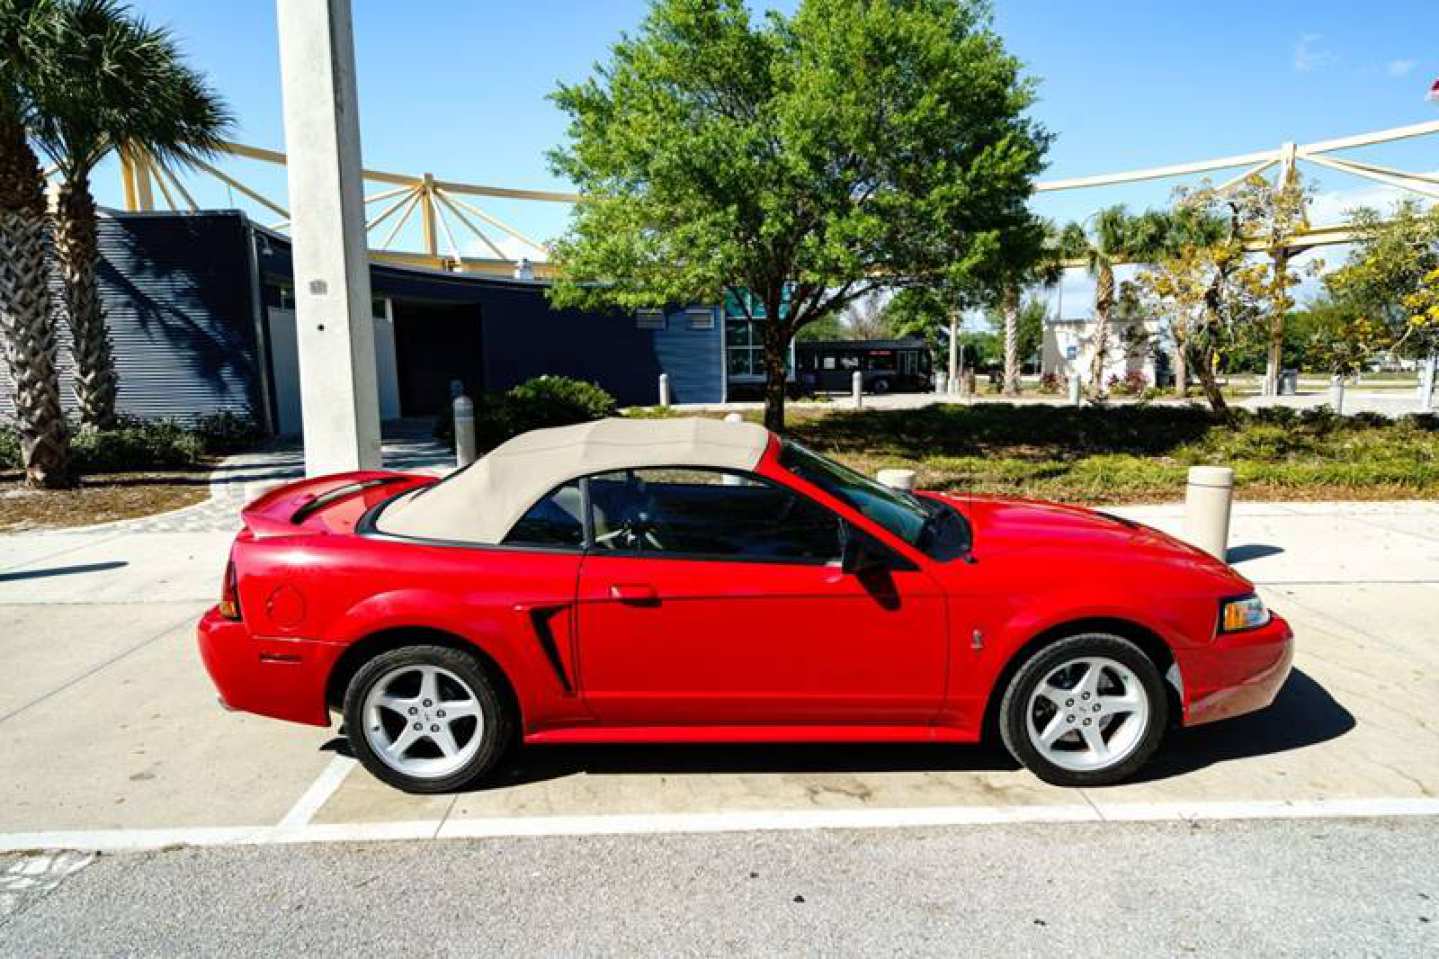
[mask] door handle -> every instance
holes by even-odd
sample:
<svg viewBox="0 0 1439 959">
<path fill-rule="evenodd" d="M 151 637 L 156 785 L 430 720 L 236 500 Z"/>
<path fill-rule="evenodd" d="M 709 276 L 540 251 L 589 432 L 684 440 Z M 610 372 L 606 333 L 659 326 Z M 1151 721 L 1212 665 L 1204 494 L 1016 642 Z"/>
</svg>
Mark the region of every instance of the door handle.
<svg viewBox="0 0 1439 959">
<path fill-rule="evenodd" d="M 619 584 L 612 584 L 609 589 L 610 598 L 623 603 L 642 605 L 650 605 L 658 603 L 658 594 L 654 587 L 648 584 L 623 583 Z"/>
</svg>

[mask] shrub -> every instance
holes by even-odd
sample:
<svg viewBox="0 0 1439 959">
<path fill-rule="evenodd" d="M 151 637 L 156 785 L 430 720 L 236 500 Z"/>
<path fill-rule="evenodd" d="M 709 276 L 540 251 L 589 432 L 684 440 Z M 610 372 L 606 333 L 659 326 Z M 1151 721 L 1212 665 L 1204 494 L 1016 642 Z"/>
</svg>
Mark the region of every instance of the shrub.
<svg viewBox="0 0 1439 959">
<path fill-rule="evenodd" d="M 71 437 L 73 465 L 80 473 L 182 468 L 197 465 L 203 461 L 207 452 L 204 440 L 200 433 L 173 420 L 143 420 L 132 417 L 121 417 L 113 428 L 101 431 L 91 430 L 73 430 Z"/>
<path fill-rule="evenodd" d="M 258 423 L 251 418 L 229 412 L 199 417 L 192 426 L 173 419 L 146 420 L 131 416 L 120 416 L 112 428 L 101 431 L 81 429 L 74 423 L 67 425 L 71 438 L 72 466 L 79 474 L 184 468 L 202 465 L 207 455 L 233 452 L 252 446 L 264 435 Z M 18 469 L 22 466 L 18 432 L 12 424 L 0 424 L 0 469 Z"/>
<path fill-rule="evenodd" d="M 529 380 L 514 387 L 504 394 L 486 394 L 474 400 L 477 449 L 485 451 L 513 436 L 536 429 L 582 423 L 607 417 L 616 413 L 617 403 L 613 396 L 595 384 L 567 377 L 546 375 Z M 447 409 L 438 416 L 434 430 L 435 439 L 450 445 L 454 443 L 453 412 Z"/>
<path fill-rule="evenodd" d="M 515 434 L 538 428 L 566 425 L 600 419 L 614 415 L 617 407 L 614 397 L 594 383 L 565 377 L 545 375 L 535 378 L 515 386 L 506 395 L 506 404 Z"/>
<path fill-rule="evenodd" d="M 265 431 L 253 416 L 226 411 L 202 415 L 195 419 L 193 428 L 200 436 L 207 452 L 214 454 L 227 454 L 246 450 L 258 444 L 265 436 Z"/>
<path fill-rule="evenodd" d="M 1040 392 L 1046 394 L 1057 394 L 1063 391 L 1065 385 L 1064 378 L 1052 371 L 1043 374 L 1039 387 Z"/>
<path fill-rule="evenodd" d="M 12 425 L 8 423 L 0 423 L 0 468 L 5 470 L 18 469 L 21 464 L 20 446 L 18 430 Z"/>
<path fill-rule="evenodd" d="M 1137 396 L 1142 395 L 1149 386 L 1149 382 L 1142 372 L 1137 370 L 1131 370 L 1126 372 L 1122 378 L 1116 375 L 1111 375 L 1107 383 L 1107 391 L 1119 395 Z"/>
</svg>

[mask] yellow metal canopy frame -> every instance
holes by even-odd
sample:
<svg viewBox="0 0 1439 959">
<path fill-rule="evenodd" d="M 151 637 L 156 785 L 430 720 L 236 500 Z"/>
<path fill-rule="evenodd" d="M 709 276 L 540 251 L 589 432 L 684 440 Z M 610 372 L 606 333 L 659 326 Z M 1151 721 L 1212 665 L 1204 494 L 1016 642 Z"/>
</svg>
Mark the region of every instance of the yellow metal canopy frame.
<svg viewBox="0 0 1439 959">
<path fill-rule="evenodd" d="M 580 194 L 481 185 L 437 179 L 431 172 L 418 175 L 364 169 L 363 180 L 376 188 L 364 196 L 372 260 L 403 266 L 494 275 L 511 275 L 518 259 L 500 248 L 493 234 L 508 238 L 532 253 L 534 275 L 542 278 L 552 274 L 546 246 L 476 205 L 483 198 L 571 204 L 584 201 Z M 1038 182 L 1036 193 L 1080 190 L 1155 180 L 1196 176 L 1242 168 L 1241 172 L 1217 185 L 1220 191 L 1233 190 L 1252 176 L 1264 176 L 1275 167 L 1279 183 L 1302 161 L 1432 199 L 1439 199 L 1439 173 L 1407 171 L 1338 156 L 1343 151 L 1439 134 L 1439 120 L 1305 144 L 1285 143 L 1276 149 L 1110 174 Z M 178 172 L 138 149 L 128 148 L 120 151 L 125 210 L 157 210 L 157 195 L 168 210 L 200 210 Z M 211 177 L 279 218 L 268 227 L 283 231 L 290 225 L 286 202 L 273 199 L 209 162 L 197 161 L 186 174 Z M 1345 224 L 1307 227 L 1281 244 L 1290 251 L 1350 242 L 1352 234 Z M 221 148 L 222 155 L 285 166 L 285 153 L 227 141 Z M 392 247 L 418 212 L 421 250 L 397 250 Z M 493 256 L 466 256 L 450 219 L 467 235 L 476 238 Z M 1253 250 L 1276 252 L 1266 241 L 1256 241 Z"/>
</svg>

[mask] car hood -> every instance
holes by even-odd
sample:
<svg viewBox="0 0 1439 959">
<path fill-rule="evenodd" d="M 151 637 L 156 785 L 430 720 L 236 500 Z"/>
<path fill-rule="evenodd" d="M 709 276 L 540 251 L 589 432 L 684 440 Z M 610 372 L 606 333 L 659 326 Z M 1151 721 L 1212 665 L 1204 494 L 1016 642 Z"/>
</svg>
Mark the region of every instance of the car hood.
<svg viewBox="0 0 1439 959">
<path fill-rule="evenodd" d="M 1027 557 L 1058 552 L 1077 554 L 1090 561 L 1102 561 L 1108 556 L 1128 562 L 1159 561 L 1170 567 L 1185 567 L 1208 577 L 1216 577 L 1237 588 L 1250 589 L 1252 585 L 1225 563 L 1199 549 L 1153 527 L 1096 510 L 1042 501 L 990 496 L 965 496 L 943 495 L 943 499 L 965 514 L 973 528 L 974 553 L 982 559 L 1002 559 L 1018 556 Z"/>
</svg>

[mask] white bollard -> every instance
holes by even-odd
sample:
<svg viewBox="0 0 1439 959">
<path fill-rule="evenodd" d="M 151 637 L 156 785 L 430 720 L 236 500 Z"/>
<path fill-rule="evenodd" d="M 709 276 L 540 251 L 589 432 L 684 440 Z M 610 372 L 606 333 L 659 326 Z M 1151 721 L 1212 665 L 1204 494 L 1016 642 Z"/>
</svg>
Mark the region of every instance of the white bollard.
<svg viewBox="0 0 1439 959">
<path fill-rule="evenodd" d="M 1436 362 L 1439 362 L 1439 358 L 1431 354 L 1426 360 L 1421 370 L 1419 383 L 1417 388 L 1418 394 L 1418 403 L 1420 412 L 1427 413 L 1433 411 L 1433 397 L 1436 375 Z"/>
<path fill-rule="evenodd" d="M 934 374 L 934 379 L 935 393 L 942 395 L 947 393 L 948 377 L 946 372 L 940 371 Z"/>
<path fill-rule="evenodd" d="M 1343 377 L 1337 374 L 1332 377 L 1329 392 L 1329 404 L 1336 415 L 1342 415 L 1344 402 L 1345 386 Z"/>
<path fill-rule="evenodd" d="M 1069 405 L 1077 407 L 1081 405 L 1081 384 L 1078 376 L 1072 373 L 1067 380 Z"/>
<path fill-rule="evenodd" d="M 863 377 L 861 371 L 856 371 L 852 374 L 851 387 L 852 398 L 855 409 L 862 409 L 863 383 Z"/>
<path fill-rule="evenodd" d="M 908 469 L 882 469 L 877 473 L 877 478 L 880 483 L 891 488 L 906 491 L 913 491 L 916 483 L 916 471 Z"/>
<path fill-rule="evenodd" d="M 460 395 L 453 400 L 453 408 L 457 466 L 461 468 L 467 466 L 476 459 L 476 441 L 474 407 L 472 400 L 466 396 Z"/>
<path fill-rule="evenodd" d="M 1192 544 L 1222 560 L 1226 557 L 1233 492 L 1234 470 L 1225 467 L 1197 466 L 1189 469 L 1186 491 L 1185 518 L 1185 538 Z"/>
<path fill-rule="evenodd" d="M 666 373 L 660 373 L 659 378 L 658 392 L 659 394 L 659 407 L 667 407 L 670 405 L 670 388 L 669 375 Z"/>
</svg>

